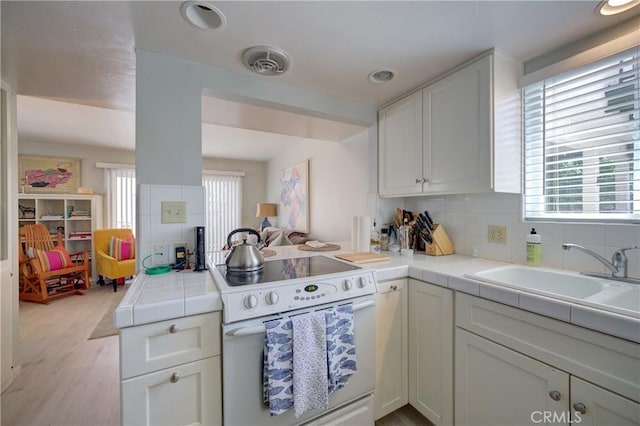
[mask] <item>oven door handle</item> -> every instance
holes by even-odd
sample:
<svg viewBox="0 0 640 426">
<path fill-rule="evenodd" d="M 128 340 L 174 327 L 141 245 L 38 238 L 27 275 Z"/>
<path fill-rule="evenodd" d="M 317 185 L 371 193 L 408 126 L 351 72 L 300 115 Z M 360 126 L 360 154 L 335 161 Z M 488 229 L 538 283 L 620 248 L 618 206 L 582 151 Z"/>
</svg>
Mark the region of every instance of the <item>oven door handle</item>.
<svg viewBox="0 0 640 426">
<path fill-rule="evenodd" d="M 226 336 L 239 337 L 247 336 L 264 333 L 266 329 L 263 323 L 261 325 L 250 327 L 243 327 L 236 329 L 225 332 Z M 369 300 L 356 304 L 354 304 L 352 309 L 354 313 L 355 312 L 371 306 L 375 305 L 375 300 Z"/>
</svg>

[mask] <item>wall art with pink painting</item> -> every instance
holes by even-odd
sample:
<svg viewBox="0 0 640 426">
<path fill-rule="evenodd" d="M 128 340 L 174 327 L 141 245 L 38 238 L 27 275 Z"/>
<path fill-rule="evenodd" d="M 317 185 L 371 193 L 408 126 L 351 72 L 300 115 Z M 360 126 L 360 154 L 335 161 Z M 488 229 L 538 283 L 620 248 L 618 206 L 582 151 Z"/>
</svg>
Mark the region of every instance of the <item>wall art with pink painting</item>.
<svg viewBox="0 0 640 426">
<path fill-rule="evenodd" d="M 75 193 L 80 185 L 80 159 L 76 158 L 58 157 L 46 157 L 23 155 L 19 155 L 19 191 L 25 193 Z"/>
</svg>

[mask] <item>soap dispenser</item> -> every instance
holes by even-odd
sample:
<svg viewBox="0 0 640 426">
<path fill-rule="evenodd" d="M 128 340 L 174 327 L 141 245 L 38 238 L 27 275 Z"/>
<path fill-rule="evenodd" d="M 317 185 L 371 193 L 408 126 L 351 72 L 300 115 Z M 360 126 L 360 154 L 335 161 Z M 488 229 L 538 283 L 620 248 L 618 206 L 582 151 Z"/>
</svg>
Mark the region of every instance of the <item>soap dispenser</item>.
<svg viewBox="0 0 640 426">
<path fill-rule="evenodd" d="M 527 241 L 526 245 L 527 249 L 526 262 L 529 265 L 535 266 L 540 264 L 541 260 L 541 235 L 536 233 L 535 228 L 532 228 L 530 233 L 527 237 Z"/>
</svg>

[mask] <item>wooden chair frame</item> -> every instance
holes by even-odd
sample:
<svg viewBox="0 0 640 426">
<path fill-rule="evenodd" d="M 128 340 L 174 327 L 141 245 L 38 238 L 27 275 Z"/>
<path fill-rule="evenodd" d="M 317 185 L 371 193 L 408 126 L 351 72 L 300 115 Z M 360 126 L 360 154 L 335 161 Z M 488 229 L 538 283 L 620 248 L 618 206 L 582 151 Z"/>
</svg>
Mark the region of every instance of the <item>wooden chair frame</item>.
<svg viewBox="0 0 640 426">
<path fill-rule="evenodd" d="M 83 295 L 81 289 L 88 289 L 90 284 L 89 275 L 89 251 L 83 251 L 69 254 L 75 266 L 53 271 L 43 271 L 39 261 L 34 258 L 29 258 L 27 254 L 30 247 L 42 250 L 52 250 L 55 246 L 48 229 L 45 225 L 38 224 L 36 225 L 24 225 L 25 236 L 19 241 L 19 263 L 21 278 L 19 293 L 20 300 L 48 304 L 51 299 L 74 294 Z M 56 237 L 58 245 L 63 246 L 62 237 L 59 231 Z"/>
</svg>

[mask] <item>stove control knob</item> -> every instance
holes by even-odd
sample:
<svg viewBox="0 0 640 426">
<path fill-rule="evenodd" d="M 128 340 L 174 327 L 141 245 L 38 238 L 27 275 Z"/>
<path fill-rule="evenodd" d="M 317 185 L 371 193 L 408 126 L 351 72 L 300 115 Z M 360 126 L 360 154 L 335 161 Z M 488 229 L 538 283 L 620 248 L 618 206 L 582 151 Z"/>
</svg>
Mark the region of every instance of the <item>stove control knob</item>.
<svg viewBox="0 0 640 426">
<path fill-rule="evenodd" d="M 345 291 L 350 291 L 353 285 L 352 281 L 350 279 L 346 279 L 343 283 L 343 287 Z"/>
<path fill-rule="evenodd" d="M 363 288 L 366 287 L 367 283 L 366 278 L 364 277 L 360 277 L 358 280 L 358 286 L 359 288 Z"/>
<path fill-rule="evenodd" d="M 258 300 L 256 296 L 252 294 L 248 294 L 244 299 L 243 303 L 246 309 L 251 309 L 255 308 L 258 304 Z"/>
<path fill-rule="evenodd" d="M 271 305 L 275 305 L 278 302 L 279 298 L 278 294 L 274 291 L 270 291 L 266 296 L 266 300 L 267 304 Z"/>
</svg>

